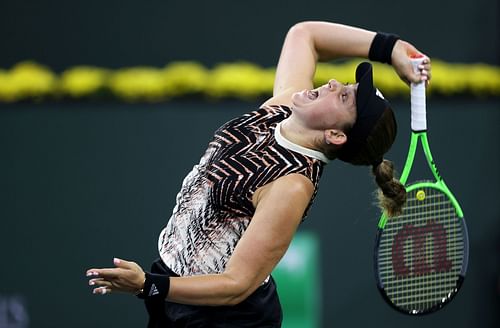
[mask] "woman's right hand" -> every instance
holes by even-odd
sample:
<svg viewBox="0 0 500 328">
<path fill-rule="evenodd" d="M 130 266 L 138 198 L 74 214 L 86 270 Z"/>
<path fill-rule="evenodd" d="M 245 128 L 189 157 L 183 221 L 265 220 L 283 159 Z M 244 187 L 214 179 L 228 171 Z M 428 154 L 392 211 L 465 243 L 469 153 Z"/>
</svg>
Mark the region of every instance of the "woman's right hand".
<svg viewBox="0 0 500 328">
<path fill-rule="evenodd" d="M 431 62 L 428 56 L 422 53 L 411 44 L 402 40 L 398 40 L 394 46 L 391 57 L 392 65 L 399 76 L 406 84 L 423 82 L 424 80 L 427 86 L 431 78 Z M 416 55 L 422 55 L 426 58 L 419 67 L 419 72 L 418 74 L 413 71 L 413 67 L 411 61 L 411 57 Z"/>
</svg>

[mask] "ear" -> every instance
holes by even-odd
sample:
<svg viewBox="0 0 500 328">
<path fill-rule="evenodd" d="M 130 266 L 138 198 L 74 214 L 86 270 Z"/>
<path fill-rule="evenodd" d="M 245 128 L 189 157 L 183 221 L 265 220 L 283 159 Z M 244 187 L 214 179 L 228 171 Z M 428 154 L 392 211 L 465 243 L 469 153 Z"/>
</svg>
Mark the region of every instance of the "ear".
<svg viewBox="0 0 500 328">
<path fill-rule="evenodd" d="M 324 132 L 325 138 L 326 143 L 329 144 L 340 145 L 344 144 L 347 140 L 347 136 L 346 135 L 343 131 L 335 129 L 329 129 Z"/>
</svg>

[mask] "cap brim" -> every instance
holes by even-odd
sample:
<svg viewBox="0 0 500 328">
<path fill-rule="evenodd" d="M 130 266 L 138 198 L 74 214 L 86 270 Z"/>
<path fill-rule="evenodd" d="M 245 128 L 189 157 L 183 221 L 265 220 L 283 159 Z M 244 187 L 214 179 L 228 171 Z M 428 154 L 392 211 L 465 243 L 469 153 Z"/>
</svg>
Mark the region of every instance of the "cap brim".
<svg viewBox="0 0 500 328">
<path fill-rule="evenodd" d="M 358 116 L 363 116 L 364 112 L 368 106 L 367 105 L 372 95 L 376 93 L 373 83 L 373 73 L 372 66 L 369 62 L 364 62 L 357 66 L 356 73 L 356 81 L 358 84 L 356 95 L 356 104 Z"/>
<path fill-rule="evenodd" d="M 339 152 L 339 158 L 343 160 L 348 160 L 356 155 L 364 145 L 370 133 L 386 108 L 390 108 L 389 103 L 385 100 L 380 92 L 373 86 L 373 72 L 372 65 L 367 62 L 360 63 L 356 70 L 356 81 L 358 85 L 356 93 L 356 112 L 357 114 L 356 121 L 350 131 L 347 133 L 348 137 L 347 142 Z"/>
</svg>

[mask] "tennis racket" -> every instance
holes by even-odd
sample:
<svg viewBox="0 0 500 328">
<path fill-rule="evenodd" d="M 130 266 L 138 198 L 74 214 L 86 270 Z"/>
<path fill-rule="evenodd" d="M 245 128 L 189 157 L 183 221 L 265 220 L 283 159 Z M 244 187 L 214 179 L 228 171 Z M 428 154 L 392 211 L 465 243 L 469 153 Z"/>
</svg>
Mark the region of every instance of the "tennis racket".
<svg viewBox="0 0 500 328">
<path fill-rule="evenodd" d="M 383 297 L 392 307 L 401 312 L 412 315 L 427 314 L 440 309 L 452 300 L 459 290 L 465 278 L 468 261 L 468 233 L 462 210 L 458 202 L 444 182 L 435 164 L 429 146 L 427 135 L 425 83 L 411 84 L 411 139 L 407 159 L 400 180 L 407 190 L 407 203 L 401 215 L 389 219 L 384 213 L 380 219 L 376 238 L 374 260 L 377 285 Z M 419 181 L 406 184 L 412 168 L 419 140 L 428 165 L 433 175 L 434 180 Z M 423 60 L 423 55 L 412 59 L 415 72 Z"/>
</svg>

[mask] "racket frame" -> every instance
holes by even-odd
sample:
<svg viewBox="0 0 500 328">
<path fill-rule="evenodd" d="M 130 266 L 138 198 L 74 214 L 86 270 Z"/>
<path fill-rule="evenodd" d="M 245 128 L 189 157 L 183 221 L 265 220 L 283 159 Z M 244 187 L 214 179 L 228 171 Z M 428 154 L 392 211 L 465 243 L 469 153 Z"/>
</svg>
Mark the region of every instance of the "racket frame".
<svg viewBox="0 0 500 328">
<path fill-rule="evenodd" d="M 422 81 L 420 84 L 412 84 L 412 130 L 409 148 L 405 164 L 399 181 L 404 185 L 407 193 L 419 188 L 434 188 L 444 193 L 449 199 L 455 210 L 463 231 L 463 240 L 464 246 L 462 267 L 455 287 L 443 301 L 428 309 L 424 310 L 407 310 L 400 307 L 393 303 L 385 291 L 379 273 L 379 260 L 378 251 L 380 244 L 382 234 L 385 226 L 389 218 L 384 212 L 379 220 L 375 244 L 374 261 L 374 269 L 377 282 L 377 287 L 383 298 L 390 306 L 400 312 L 411 315 L 421 315 L 431 313 L 440 309 L 451 301 L 458 292 L 464 280 L 468 265 L 468 255 L 469 251 L 468 232 L 463 213 L 460 205 L 445 183 L 441 176 L 433 159 L 429 145 L 427 135 L 425 100 L 425 87 Z M 423 149 L 427 163 L 436 181 L 420 181 L 409 184 L 406 184 L 412 168 L 419 141 L 419 139 Z M 415 71 L 417 66 L 424 59 L 420 57 L 412 59 Z M 414 127 L 421 127 L 420 131 Z"/>
<path fill-rule="evenodd" d="M 399 181 L 405 186 L 407 193 L 415 189 L 425 187 L 430 187 L 435 188 L 445 193 L 449 198 L 455 208 L 459 218 L 463 219 L 464 215 L 460 205 L 445 183 L 441 176 L 433 159 L 427 136 L 427 131 L 420 131 L 418 132 L 412 131 L 409 149 L 406 161 Z M 409 185 L 405 184 L 411 172 L 419 140 L 420 140 L 425 156 L 428 165 L 435 179 L 435 182 L 429 181 L 422 181 L 413 183 Z M 383 229 L 388 219 L 387 215 L 384 212 L 378 224 L 379 229 Z"/>
<path fill-rule="evenodd" d="M 444 193 L 450 200 L 456 212 L 463 230 L 464 247 L 463 256 L 464 261 L 455 288 L 444 301 L 424 311 L 413 310 L 409 311 L 402 308 L 393 303 L 385 292 L 379 273 L 378 264 L 379 266 L 378 251 L 383 230 L 389 218 L 384 212 L 378 222 L 378 230 L 375 243 L 374 262 L 374 268 L 378 289 L 384 300 L 393 308 L 399 312 L 410 315 L 425 315 L 436 311 L 442 308 L 452 300 L 462 286 L 468 266 L 468 255 L 469 251 L 468 232 L 462 209 L 458 202 L 445 183 L 441 176 L 433 159 L 429 145 L 426 131 L 412 131 L 410 144 L 407 157 L 400 181 L 405 187 L 407 193 L 420 188 L 434 188 Z M 407 185 L 406 182 L 411 172 L 417 149 L 420 140 L 423 149 L 427 163 L 436 181 L 420 181 Z"/>
</svg>

